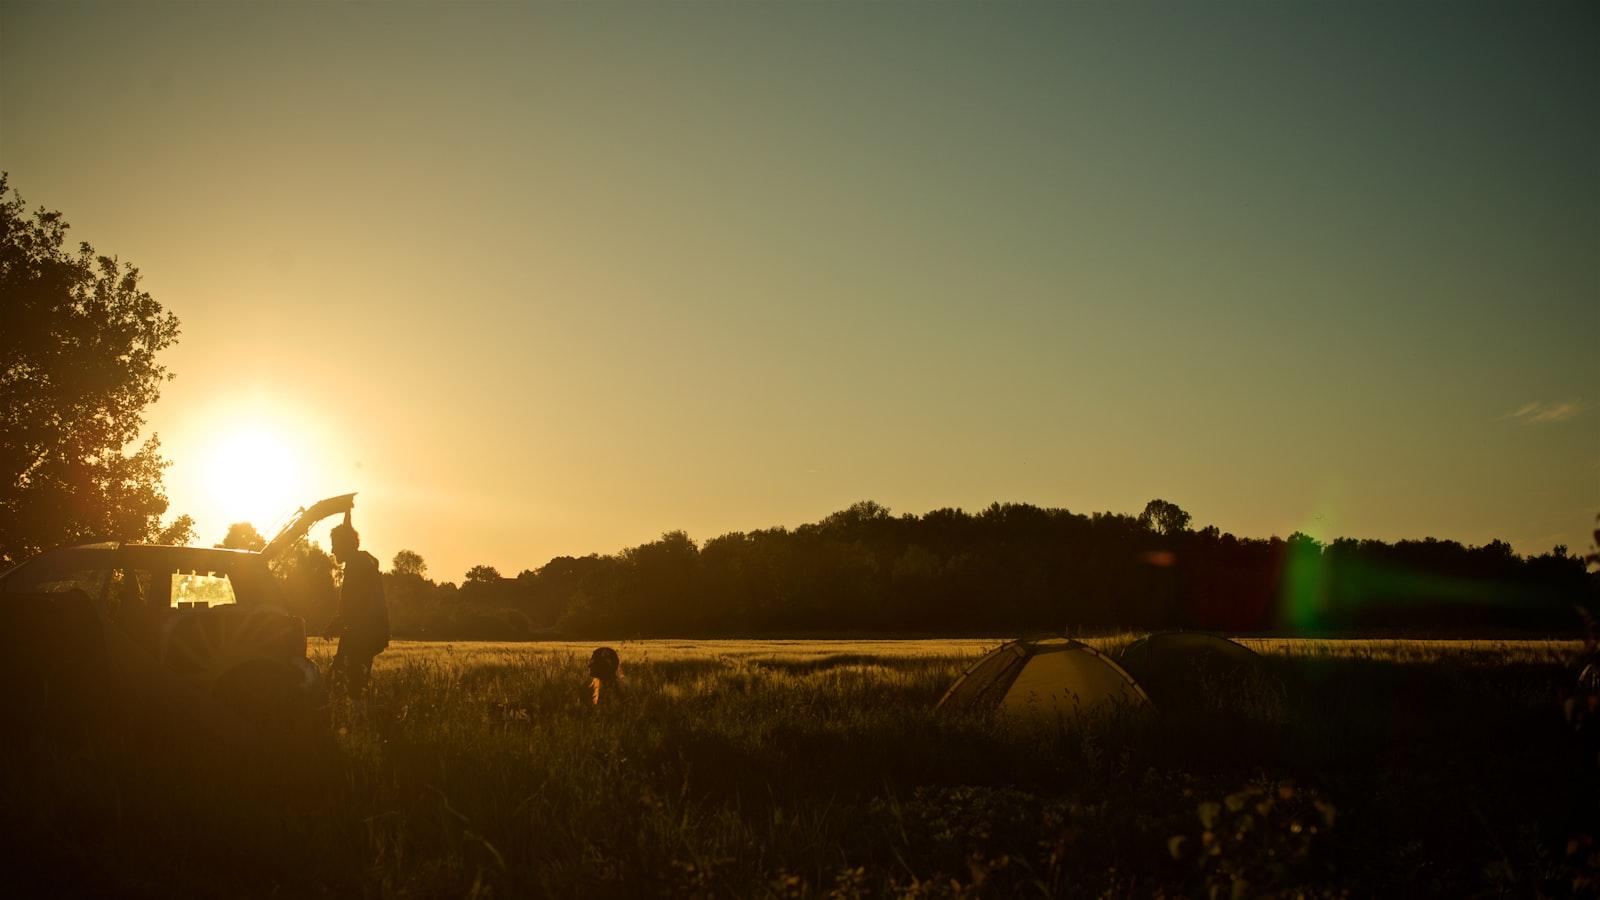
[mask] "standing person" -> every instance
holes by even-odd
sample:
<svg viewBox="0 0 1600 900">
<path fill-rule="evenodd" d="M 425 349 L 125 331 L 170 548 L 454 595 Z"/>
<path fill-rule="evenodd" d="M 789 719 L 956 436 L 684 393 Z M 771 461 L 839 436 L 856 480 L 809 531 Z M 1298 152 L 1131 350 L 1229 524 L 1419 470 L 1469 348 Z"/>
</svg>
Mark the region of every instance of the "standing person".
<svg viewBox="0 0 1600 900">
<path fill-rule="evenodd" d="M 378 561 L 370 554 L 359 549 L 359 535 L 352 526 L 347 512 L 343 523 L 331 530 L 332 556 L 344 567 L 337 617 L 328 625 L 327 636 L 340 638 L 333 664 L 333 674 L 337 680 L 341 680 L 348 695 L 354 699 L 362 695 L 369 677 L 374 658 L 388 646 L 390 635 L 389 620 Z"/>
</svg>

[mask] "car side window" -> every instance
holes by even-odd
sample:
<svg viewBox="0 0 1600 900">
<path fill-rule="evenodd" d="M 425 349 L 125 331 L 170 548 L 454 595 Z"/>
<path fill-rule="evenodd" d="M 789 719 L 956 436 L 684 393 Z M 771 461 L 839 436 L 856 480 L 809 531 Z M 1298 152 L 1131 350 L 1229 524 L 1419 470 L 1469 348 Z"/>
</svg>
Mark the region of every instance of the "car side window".
<svg viewBox="0 0 1600 900">
<path fill-rule="evenodd" d="M 201 609 L 238 603 L 232 584 L 226 573 L 214 573 L 202 571 L 189 572 L 176 572 L 171 575 L 171 607 L 181 610 Z"/>
<path fill-rule="evenodd" d="M 167 605 L 165 597 L 154 594 L 152 588 L 158 576 L 148 571 L 121 568 L 111 572 L 105 594 L 105 605 L 113 620 L 121 622 L 135 621 L 148 614 L 148 609 Z"/>
<path fill-rule="evenodd" d="M 65 569 L 40 567 L 36 572 L 18 571 L 15 576 L 7 578 L 4 583 L 4 590 L 9 593 L 64 593 L 78 589 L 91 599 L 99 599 L 109 571 L 102 569 Z"/>
</svg>

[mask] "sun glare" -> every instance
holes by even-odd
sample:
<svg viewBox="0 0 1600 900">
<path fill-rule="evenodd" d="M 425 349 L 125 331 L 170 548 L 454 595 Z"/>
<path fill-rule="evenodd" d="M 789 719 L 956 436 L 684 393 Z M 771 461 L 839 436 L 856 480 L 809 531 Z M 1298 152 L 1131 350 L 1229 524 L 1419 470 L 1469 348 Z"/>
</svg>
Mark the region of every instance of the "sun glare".
<svg viewBox="0 0 1600 900">
<path fill-rule="evenodd" d="M 206 482 L 211 501 L 229 522 L 249 521 L 264 532 L 289 510 L 305 500 L 296 494 L 301 474 L 297 457 L 291 446 L 279 436 L 260 428 L 244 428 L 220 433 L 210 449 Z"/>
</svg>

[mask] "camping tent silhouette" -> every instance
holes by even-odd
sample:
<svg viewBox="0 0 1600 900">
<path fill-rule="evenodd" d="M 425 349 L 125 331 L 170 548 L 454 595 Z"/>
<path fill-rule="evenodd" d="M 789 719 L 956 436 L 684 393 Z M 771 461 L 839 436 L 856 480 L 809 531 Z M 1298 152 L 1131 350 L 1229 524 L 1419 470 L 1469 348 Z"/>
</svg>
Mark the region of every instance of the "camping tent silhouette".
<svg viewBox="0 0 1600 900">
<path fill-rule="evenodd" d="M 1147 636 L 1129 645 L 1118 654 L 1118 661 L 1146 690 L 1158 706 L 1166 707 L 1203 702 L 1205 693 L 1235 689 L 1242 679 L 1265 674 L 1261 657 L 1248 648 L 1224 637 L 1202 632 L 1164 632 Z"/>
<path fill-rule="evenodd" d="M 1149 697 L 1130 674 L 1109 657 L 1080 642 L 1062 637 L 1046 637 L 1010 641 L 984 656 L 957 679 L 938 704 L 942 710 L 995 710 L 1009 718 L 1032 720 L 1075 717 L 1090 712 L 1129 706 L 1149 706 Z"/>
</svg>

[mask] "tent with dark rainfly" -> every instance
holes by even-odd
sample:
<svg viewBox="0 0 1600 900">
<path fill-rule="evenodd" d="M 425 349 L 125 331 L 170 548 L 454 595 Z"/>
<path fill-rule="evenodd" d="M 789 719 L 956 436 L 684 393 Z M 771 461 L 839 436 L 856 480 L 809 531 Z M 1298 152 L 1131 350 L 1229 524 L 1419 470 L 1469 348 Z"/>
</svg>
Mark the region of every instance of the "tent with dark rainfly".
<svg viewBox="0 0 1600 900">
<path fill-rule="evenodd" d="M 957 679 L 938 704 L 942 710 L 996 710 L 1004 717 L 1025 720 L 1065 719 L 1127 706 L 1146 707 L 1151 701 L 1132 676 L 1108 656 L 1080 642 L 1059 636 L 1011 641 L 984 656 Z"/>
<path fill-rule="evenodd" d="M 1147 690 L 1158 706 L 1167 707 L 1197 703 L 1206 704 L 1211 694 L 1235 691 L 1248 681 L 1267 677 L 1260 655 L 1241 644 L 1220 636 L 1203 632 L 1164 632 L 1150 635 L 1129 645 L 1118 654 L 1117 660 Z"/>
</svg>

